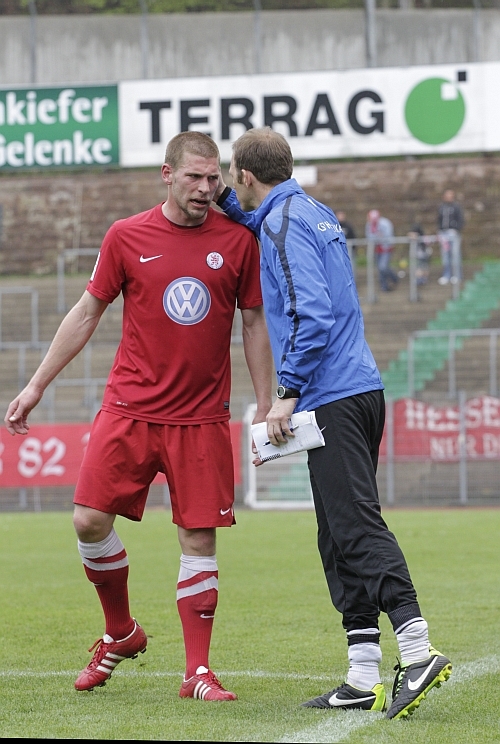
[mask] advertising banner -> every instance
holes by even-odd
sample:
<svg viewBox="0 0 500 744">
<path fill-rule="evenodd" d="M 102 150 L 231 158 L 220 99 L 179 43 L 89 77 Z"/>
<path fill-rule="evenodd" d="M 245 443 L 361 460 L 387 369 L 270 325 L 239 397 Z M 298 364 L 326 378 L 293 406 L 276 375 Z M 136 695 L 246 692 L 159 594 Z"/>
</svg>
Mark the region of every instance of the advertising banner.
<svg viewBox="0 0 500 744">
<path fill-rule="evenodd" d="M 461 444 L 464 446 L 467 459 L 500 460 L 500 399 L 489 396 L 482 396 L 468 400 L 465 406 L 464 421 L 461 428 L 459 406 L 448 406 L 438 407 L 408 398 L 397 401 L 393 405 L 394 425 L 394 457 L 401 460 L 418 459 L 440 461 L 456 461 L 460 458 Z M 380 453 L 382 458 L 387 456 L 387 425 L 386 425 Z"/>
<path fill-rule="evenodd" d="M 126 81 L 119 84 L 119 103 L 121 166 L 157 166 L 162 163 L 167 142 L 177 133 L 191 129 L 209 133 L 218 144 L 223 162 L 230 162 L 231 143 L 251 127 L 270 126 L 288 138 L 296 161 L 367 156 L 391 156 L 490 151 L 500 150 L 500 62 L 371 69 L 156 80 Z"/>
<path fill-rule="evenodd" d="M 0 488 L 15 487 L 71 486 L 76 484 L 80 466 L 90 433 L 91 424 L 80 424 L 31 425 L 28 436 L 12 436 L 4 429 L 0 431 Z M 233 449 L 236 485 L 241 484 L 241 422 L 230 422 Z M 162 474 L 158 474 L 153 483 L 165 484 L 165 476 Z"/>
<path fill-rule="evenodd" d="M 0 170 L 20 170 L 35 168 L 106 166 L 119 163 L 118 112 L 118 90 L 116 85 L 86 87 L 78 86 L 51 88 L 0 88 Z"/>
<path fill-rule="evenodd" d="M 126 81 L 114 85 L 0 88 L 0 171 L 35 168 L 120 166 L 127 167 L 159 166 L 163 161 L 166 144 L 176 133 L 192 129 L 209 133 L 219 146 L 223 162 L 230 162 L 232 142 L 251 127 L 270 126 L 288 138 L 296 161 L 341 158 L 498 151 L 500 147 L 500 130 L 496 124 L 500 116 L 500 62 L 332 71 Z"/>
</svg>

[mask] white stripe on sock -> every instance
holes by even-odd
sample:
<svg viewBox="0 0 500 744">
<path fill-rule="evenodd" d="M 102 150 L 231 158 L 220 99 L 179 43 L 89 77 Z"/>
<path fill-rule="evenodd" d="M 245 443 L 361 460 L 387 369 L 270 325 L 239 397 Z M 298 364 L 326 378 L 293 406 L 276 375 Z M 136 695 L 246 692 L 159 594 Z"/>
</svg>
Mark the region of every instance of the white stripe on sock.
<svg viewBox="0 0 500 744">
<path fill-rule="evenodd" d="M 192 596 L 207 591 L 211 589 L 216 589 L 218 592 L 218 581 L 217 577 L 213 576 L 207 579 L 187 587 L 177 589 L 177 600 L 184 598 L 182 597 Z"/>
<path fill-rule="evenodd" d="M 119 554 L 125 548 L 113 527 L 112 530 L 104 540 L 93 543 L 89 543 L 78 541 L 78 550 L 82 558 L 93 559 L 107 557 Z"/>
</svg>

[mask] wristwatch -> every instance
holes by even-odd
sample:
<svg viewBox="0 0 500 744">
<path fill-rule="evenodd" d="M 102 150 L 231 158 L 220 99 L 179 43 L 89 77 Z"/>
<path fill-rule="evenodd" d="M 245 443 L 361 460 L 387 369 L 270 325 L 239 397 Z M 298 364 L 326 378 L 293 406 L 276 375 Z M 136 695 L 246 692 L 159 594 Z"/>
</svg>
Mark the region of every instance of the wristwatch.
<svg viewBox="0 0 500 744">
<path fill-rule="evenodd" d="M 277 396 L 279 399 L 298 398 L 300 397 L 300 391 L 292 388 L 288 388 L 280 384 L 277 389 Z"/>
</svg>

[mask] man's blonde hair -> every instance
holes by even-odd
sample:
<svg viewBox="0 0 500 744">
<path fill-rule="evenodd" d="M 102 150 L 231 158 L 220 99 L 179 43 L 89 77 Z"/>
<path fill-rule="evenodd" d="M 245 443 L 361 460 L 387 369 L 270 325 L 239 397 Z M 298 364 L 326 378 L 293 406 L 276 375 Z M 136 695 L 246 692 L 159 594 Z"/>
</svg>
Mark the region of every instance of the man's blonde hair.
<svg viewBox="0 0 500 744">
<path fill-rule="evenodd" d="M 268 127 L 258 129 L 250 129 L 237 139 L 233 145 L 233 160 L 236 170 L 239 176 L 242 169 L 250 171 L 262 184 L 275 185 L 291 178 L 293 170 L 293 156 L 289 145 L 285 137 Z"/>
<path fill-rule="evenodd" d="M 200 156 L 204 158 L 215 158 L 220 162 L 220 154 L 217 146 L 210 136 L 204 133 L 195 131 L 187 131 L 180 133 L 172 138 L 167 145 L 164 162 L 172 167 L 175 171 L 182 165 L 185 153 L 189 153 Z"/>
</svg>

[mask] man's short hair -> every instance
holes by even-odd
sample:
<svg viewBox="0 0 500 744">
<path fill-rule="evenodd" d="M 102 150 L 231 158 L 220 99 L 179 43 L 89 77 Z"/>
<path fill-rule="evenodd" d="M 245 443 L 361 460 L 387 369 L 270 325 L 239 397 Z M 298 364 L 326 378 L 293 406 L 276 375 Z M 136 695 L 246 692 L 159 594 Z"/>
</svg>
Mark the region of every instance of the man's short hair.
<svg viewBox="0 0 500 744">
<path fill-rule="evenodd" d="M 293 156 L 289 145 L 285 137 L 268 127 L 257 129 L 251 129 L 237 139 L 233 145 L 233 162 L 238 173 L 243 169 L 251 171 L 258 181 L 267 185 L 280 183 L 291 178 L 293 170 Z"/>
<path fill-rule="evenodd" d="M 177 170 L 182 164 L 184 156 L 186 152 L 206 158 L 216 158 L 219 162 L 220 158 L 219 150 L 216 144 L 210 136 L 204 133 L 195 131 L 188 131 L 180 133 L 172 138 L 167 145 L 165 156 L 165 163 L 171 166 L 173 170 Z"/>
</svg>

